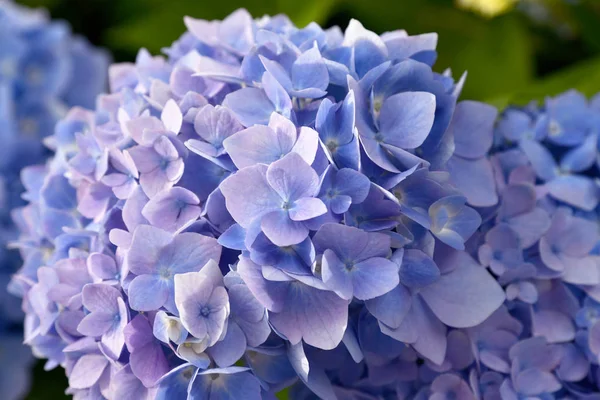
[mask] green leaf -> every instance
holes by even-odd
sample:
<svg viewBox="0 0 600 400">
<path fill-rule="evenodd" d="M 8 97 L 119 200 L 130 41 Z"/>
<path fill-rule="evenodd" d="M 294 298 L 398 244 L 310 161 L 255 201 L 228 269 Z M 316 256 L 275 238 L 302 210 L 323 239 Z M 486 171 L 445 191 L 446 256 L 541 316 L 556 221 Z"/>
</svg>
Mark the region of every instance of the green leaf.
<svg viewBox="0 0 600 400">
<path fill-rule="evenodd" d="M 289 389 L 287 388 L 277 393 L 276 396 L 279 400 L 288 400 L 289 398 Z"/>
<path fill-rule="evenodd" d="M 404 29 L 411 34 L 430 32 L 437 32 L 439 36 L 438 57 L 435 68 L 438 72 L 450 67 L 456 76 L 468 70 L 468 76 L 462 97 L 479 100 L 510 93 L 531 81 L 533 74 L 532 58 L 533 52 L 525 22 L 516 13 L 510 13 L 494 19 L 486 19 L 478 15 L 455 8 L 451 1 L 433 0 L 404 0 L 401 7 L 396 7 L 396 0 L 378 0 L 372 1 L 352 0 L 343 4 L 345 15 L 357 16 L 366 27 L 379 33 L 391 30 Z"/>
<path fill-rule="evenodd" d="M 532 51 L 525 28 L 514 14 L 509 14 L 498 18 L 490 20 L 486 27 L 471 37 L 469 41 L 464 43 L 464 47 L 457 50 L 449 64 L 453 70 L 460 74 L 464 69 L 468 71 L 467 81 L 463 93 L 463 98 L 480 100 L 492 96 L 497 96 L 507 94 L 526 85 L 532 80 L 533 70 L 531 59 Z M 440 42 L 441 52 L 445 50 L 443 41 Z"/>
<path fill-rule="evenodd" d="M 521 90 L 512 94 L 510 98 L 510 102 L 516 104 L 525 104 L 534 100 L 541 100 L 548 96 L 553 96 L 571 89 L 576 89 L 588 96 L 592 96 L 600 91 L 600 57 L 596 57 L 579 63 L 574 66 L 562 70 L 537 81 Z"/>
</svg>

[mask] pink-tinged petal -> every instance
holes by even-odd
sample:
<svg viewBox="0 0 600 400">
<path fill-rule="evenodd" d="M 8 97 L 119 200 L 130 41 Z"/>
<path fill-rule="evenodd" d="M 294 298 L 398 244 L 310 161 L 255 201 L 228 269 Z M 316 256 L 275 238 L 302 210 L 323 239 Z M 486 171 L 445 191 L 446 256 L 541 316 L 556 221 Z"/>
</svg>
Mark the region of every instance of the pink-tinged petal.
<svg viewBox="0 0 600 400">
<path fill-rule="evenodd" d="M 152 225 L 170 232 L 174 232 L 190 224 L 201 215 L 200 200 L 193 192 L 181 187 L 173 187 L 154 196 L 146 205 L 142 210 L 142 214 Z"/>
<path fill-rule="evenodd" d="M 139 181 L 142 188 L 145 194 L 150 198 L 151 198 L 160 192 L 173 186 L 173 182 L 169 181 L 164 170 L 157 168 L 147 173 L 142 173 Z"/>
</svg>

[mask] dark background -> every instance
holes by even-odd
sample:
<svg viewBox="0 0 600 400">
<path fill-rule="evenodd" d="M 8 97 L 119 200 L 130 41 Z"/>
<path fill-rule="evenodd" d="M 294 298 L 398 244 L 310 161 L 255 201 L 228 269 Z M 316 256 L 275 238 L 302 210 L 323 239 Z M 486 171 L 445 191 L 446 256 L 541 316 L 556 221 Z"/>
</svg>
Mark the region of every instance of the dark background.
<svg viewBox="0 0 600 400">
<path fill-rule="evenodd" d="M 517 3 L 498 15 L 484 16 L 472 10 L 458 8 L 459 0 L 335 0 L 49 0 L 20 0 L 23 5 L 48 8 L 53 18 L 66 19 L 72 26 L 74 32 L 84 35 L 95 44 L 107 48 L 117 62 L 134 60 L 138 49 L 144 47 L 156 54 L 180 35 L 185 30 L 182 19 L 185 15 L 206 19 L 221 19 L 239 7 L 245 7 L 256 17 L 268 14 L 286 13 L 300 27 L 313 20 L 325 27 L 339 25 L 344 29 L 351 17 L 359 19 L 367 28 L 379 33 L 402 28 L 411 34 L 439 32 L 437 72 L 452 66 L 455 78 L 468 69 L 468 77 L 462 98 L 486 101 L 500 107 L 513 103 L 522 104 L 575 88 L 590 96 L 600 90 L 600 0 L 475 0 L 484 3 Z M 33 390 L 28 399 L 62 399 L 67 385 L 62 369 L 44 373 L 41 362 L 35 369 Z"/>
</svg>

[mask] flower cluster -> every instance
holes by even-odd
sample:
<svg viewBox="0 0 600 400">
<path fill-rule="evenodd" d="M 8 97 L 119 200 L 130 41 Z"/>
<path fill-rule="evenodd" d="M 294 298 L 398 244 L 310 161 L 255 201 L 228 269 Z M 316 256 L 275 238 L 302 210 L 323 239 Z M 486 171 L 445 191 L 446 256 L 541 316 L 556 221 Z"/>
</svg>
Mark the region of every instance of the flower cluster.
<svg viewBox="0 0 600 400">
<path fill-rule="evenodd" d="M 0 152 L 0 362 L 0 399 L 19 399 L 27 389 L 29 376 L 27 371 L 31 362 L 30 352 L 22 345 L 21 322 L 23 317 L 15 297 L 9 295 L 6 290 L 11 274 L 16 271 L 21 262 L 17 253 L 6 249 L 6 244 L 18 237 L 18 231 L 11 218 L 11 210 L 24 204 L 20 196 L 23 190 L 20 182 L 19 173 L 24 166 L 41 162 L 51 154 L 42 146 L 42 139 L 51 133 L 56 122 L 63 117 L 69 107 L 78 106 L 93 107 L 97 94 L 104 90 L 109 60 L 104 53 L 92 48 L 84 39 L 72 36 L 67 25 L 59 22 L 50 22 L 43 11 L 24 8 L 8 1 L 0 0 L 0 137 L 2 141 Z"/>
<path fill-rule="evenodd" d="M 450 160 L 450 169 L 457 185 L 465 194 L 470 204 L 479 208 L 483 220 L 482 227 L 467 244 L 470 253 L 492 272 L 505 291 L 506 301 L 502 313 L 467 333 L 483 372 L 473 378 L 483 392 L 494 398 L 510 399 L 525 398 L 593 398 L 600 390 L 600 273 L 598 207 L 600 200 L 600 188 L 598 184 L 598 137 L 600 125 L 600 96 L 589 101 L 579 93 L 571 91 L 554 98 L 548 98 L 543 106 L 511 107 L 505 110 L 495 126 L 495 134 L 470 138 L 468 155 L 471 159 Z M 494 125 L 495 116 L 491 109 L 488 115 L 480 111 L 481 124 Z M 494 144 L 489 157 L 476 149 L 489 149 Z M 455 155 L 461 153 L 458 139 Z M 474 104 L 469 113 L 477 112 Z"/>
<path fill-rule="evenodd" d="M 57 126 L 50 142 L 57 154 L 47 165 L 27 168 L 22 175 L 29 204 L 14 214 L 21 231 L 19 247 L 26 262 L 12 282 L 22 295 L 26 318 L 26 340 L 39 357 L 48 358 L 47 368 L 63 365 L 69 377 L 69 392 L 79 399 L 264 399 L 289 386 L 293 398 L 317 397 L 324 399 L 429 396 L 433 399 L 473 392 L 458 371 L 474 362 L 455 348 L 477 335 L 487 339 L 485 321 L 500 308 L 506 296 L 494 278 L 465 249 L 465 243 L 480 226 L 481 217 L 456 187 L 466 184 L 451 171 L 474 161 L 468 151 L 474 145 L 482 158 L 487 150 L 469 139 L 492 131 L 470 107 L 480 103 L 455 103 L 464 80 L 455 83 L 449 72 L 434 74 L 436 34 L 410 36 L 402 30 L 376 35 L 353 19 L 344 33 L 337 27 L 325 30 L 313 23 L 299 30 L 283 15 L 255 20 L 243 9 L 219 22 L 185 18 L 188 31 L 159 58 L 140 50 L 135 63 L 110 67 L 111 94 L 99 96 L 95 112 L 74 108 Z"/>
</svg>

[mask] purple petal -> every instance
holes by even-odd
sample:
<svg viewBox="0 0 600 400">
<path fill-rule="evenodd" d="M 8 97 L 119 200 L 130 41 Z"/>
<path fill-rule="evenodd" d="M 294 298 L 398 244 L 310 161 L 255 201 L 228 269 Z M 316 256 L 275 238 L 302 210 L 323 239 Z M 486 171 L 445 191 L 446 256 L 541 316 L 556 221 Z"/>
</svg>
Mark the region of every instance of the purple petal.
<svg viewBox="0 0 600 400">
<path fill-rule="evenodd" d="M 550 152 L 539 143 L 529 139 L 525 139 L 520 142 L 520 148 L 526 155 L 539 178 L 546 181 L 552 181 L 556 176 L 557 166 Z"/>
<path fill-rule="evenodd" d="M 470 160 L 463 158 L 454 156 L 448 161 L 447 166 L 450 176 L 451 181 L 461 192 L 466 197 L 469 204 L 478 207 L 485 207 L 494 205 L 498 202 L 498 198 L 494 184 L 492 167 L 489 161 L 485 158 Z"/>
<path fill-rule="evenodd" d="M 422 251 L 414 249 L 409 249 L 404 252 L 404 256 L 401 262 L 399 273 L 401 283 L 411 289 L 418 289 L 423 288 L 433 283 L 439 279 L 440 275 L 440 271 L 438 267 L 432 259 Z"/>
<path fill-rule="evenodd" d="M 86 389 L 92 387 L 99 379 L 108 365 L 108 360 L 103 355 L 93 354 L 89 354 L 81 357 L 74 366 L 69 377 L 69 384 L 72 389 Z"/>
<path fill-rule="evenodd" d="M 173 187 L 158 194 L 151 199 L 142 210 L 142 214 L 152 225 L 170 232 L 174 232 L 190 224 L 200 216 L 201 210 L 199 206 L 200 200 L 194 193 L 184 188 L 178 187 Z"/>
<path fill-rule="evenodd" d="M 231 213 L 232 217 L 244 228 L 248 228 L 255 219 L 261 217 L 269 212 L 280 208 L 282 202 L 281 198 L 269 185 L 266 178 L 267 166 L 263 165 L 256 165 L 242 170 L 229 177 L 221 183 L 220 189 L 226 201 L 227 210 Z"/>
<path fill-rule="evenodd" d="M 260 381 L 250 373 L 244 371 L 228 373 L 219 373 L 224 370 L 213 369 L 200 372 L 198 374 L 189 388 L 188 400 L 201 400 L 209 398 L 228 400 L 244 399 L 251 400 L 262 400 Z"/>
<path fill-rule="evenodd" d="M 266 308 L 271 311 L 278 312 L 282 310 L 285 299 L 287 287 L 283 284 L 269 281 L 264 278 L 262 274 L 261 267 L 245 257 L 241 257 L 238 263 L 238 272 L 256 299 Z"/>
<path fill-rule="evenodd" d="M 351 275 L 349 274 L 345 264 L 341 261 L 333 251 L 326 249 L 323 255 L 322 264 L 322 274 L 324 283 L 340 297 L 347 300 L 351 300 L 353 296 L 353 281 Z"/>
<path fill-rule="evenodd" d="M 304 351 L 302 342 L 288 347 L 288 357 L 291 365 L 294 370 L 307 387 L 321 399 L 326 400 L 334 400 L 337 398 L 333 390 L 331 382 L 325 373 L 324 370 L 317 365 L 310 365 Z"/>
<path fill-rule="evenodd" d="M 472 327 L 482 322 L 501 306 L 505 298 L 504 292 L 491 275 L 484 269 L 471 260 L 472 262 L 459 266 L 452 271 L 441 276 L 439 280 L 423 289 L 420 294 L 438 318 L 447 325 L 454 327 Z"/>
<path fill-rule="evenodd" d="M 246 337 L 238 325 L 235 322 L 229 321 L 227 331 L 224 338 L 208 349 L 207 352 L 219 367 L 226 367 L 234 365 L 244 354 L 246 350 Z"/>
<path fill-rule="evenodd" d="M 296 138 L 295 127 L 291 137 L 285 130 L 274 130 L 267 126 L 255 125 L 239 132 L 226 139 L 223 143 L 225 149 L 232 159 L 235 165 L 240 169 L 252 166 L 259 163 L 266 164 L 270 164 L 290 152 L 295 144 Z"/>
<path fill-rule="evenodd" d="M 137 378 L 141 380 L 145 387 L 153 387 L 157 380 L 169 371 L 169 367 L 161 346 L 154 338 L 152 334 L 152 328 L 145 316 L 138 314 L 127 326 L 124 330 L 128 350 L 130 351 L 130 367 Z"/>
<path fill-rule="evenodd" d="M 390 329 L 389 327 L 379 324 L 383 333 L 399 341 L 410 343 L 421 354 L 436 364 L 440 365 L 444 360 L 447 346 L 446 327 L 440 321 L 431 311 L 419 296 L 414 296 L 411 308 L 400 326 L 396 329 Z"/>
<path fill-rule="evenodd" d="M 264 91 L 260 89 L 248 87 L 233 92 L 227 95 L 223 101 L 223 105 L 232 111 L 240 122 L 247 127 L 258 124 L 266 125 L 272 112 L 275 111 L 274 105 Z"/>
<path fill-rule="evenodd" d="M 267 180 L 269 184 L 279 195 L 283 199 L 288 202 L 292 202 L 303 197 L 312 197 L 316 195 L 318 191 L 319 181 L 318 176 L 314 170 L 298 155 L 294 153 L 290 153 L 281 159 L 271 164 L 268 168 L 266 174 Z"/>
<path fill-rule="evenodd" d="M 328 350 L 335 348 L 341 341 L 347 326 L 348 302 L 340 298 L 332 292 L 316 289 L 310 286 L 297 282 L 290 285 L 286 297 L 285 307 L 279 313 L 271 313 L 269 318 L 272 325 L 280 332 L 293 344 L 297 344 L 301 340 L 310 345 L 321 349 Z"/>
<path fill-rule="evenodd" d="M 547 185 L 550 195 L 556 199 L 587 211 L 593 210 L 598 204 L 600 200 L 599 189 L 594 181 L 587 177 L 576 175 L 562 175 L 547 183 Z"/>
<path fill-rule="evenodd" d="M 105 332 L 109 330 L 112 326 L 114 321 L 114 314 L 107 312 L 95 312 L 90 314 L 86 315 L 77 327 L 77 330 L 83 335 L 95 337 L 99 337 Z"/>
<path fill-rule="evenodd" d="M 455 154 L 463 158 L 470 159 L 478 159 L 485 156 L 492 144 L 494 126 L 498 112 L 496 108 L 483 103 L 472 101 L 462 101 L 456 105 L 452 120 L 448 130 L 453 133 L 455 145 Z"/>
<path fill-rule="evenodd" d="M 295 201 L 293 207 L 289 211 L 289 216 L 291 220 L 296 221 L 304 221 L 313 218 L 317 217 L 326 213 L 327 209 L 323 201 L 317 198 L 308 197 L 304 197 L 299 199 Z"/>
<path fill-rule="evenodd" d="M 114 258 L 104 254 L 98 253 L 92 253 L 87 259 L 87 265 L 90 273 L 103 280 L 108 280 L 115 279 L 117 274 L 117 267 Z"/>
<path fill-rule="evenodd" d="M 315 88 L 324 91 L 327 87 L 329 83 L 329 76 L 327 68 L 321 56 L 316 41 L 313 47 L 300 55 L 293 64 L 291 72 L 291 76 L 294 89 L 310 89 Z"/>
<path fill-rule="evenodd" d="M 392 328 L 398 328 L 411 308 L 412 298 L 407 288 L 402 285 L 397 285 L 395 288 L 382 296 L 371 299 L 365 302 L 366 307 L 373 316 L 386 325 Z"/>
<path fill-rule="evenodd" d="M 262 219 L 261 224 L 261 228 L 265 235 L 277 246 L 291 246 L 302 242 L 308 235 L 309 231 L 303 222 L 299 222 L 291 220 L 289 214 L 283 210 L 278 211 L 273 211 L 265 215 Z"/>
<path fill-rule="evenodd" d="M 161 279 L 160 275 L 141 275 L 134 278 L 129 285 L 128 289 L 129 301 L 131 308 L 138 311 L 152 311 L 157 310 L 163 306 L 166 303 L 169 296 L 169 291 L 166 280 Z"/>
<path fill-rule="evenodd" d="M 575 338 L 575 327 L 571 319 L 566 314 L 551 310 L 542 310 L 533 313 L 533 335 L 538 336 L 545 337 L 549 343 L 569 342 Z"/>
<path fill-rule="evenodd" d="M 102 342 L 108 356 L 114 360 L 118 360 L 125 344 L 125 339 L 124 330 L 128 322 L 128 309 L 121 297 L 117 299 L 119 310 L 118 319 L 118 323 L 114 323 L 114 315 L 113 318 L 113 325 L 111 329 L 103 335 Z"/>
<path fill-rule="evenodd" d="M 569 343 L 562 346 L 563 354 L 557 373 L 562 380 L 569 382 L 577 382 L 585 378 L 589 371 L 590 363 L 585 356 L 582 351 L 573 344 Z"/>
<path fill-rule="evenodd" d="M 158 267 L 155 260 L 158 260 L 162 248 L 171 242 L 173 237 L 172 234 L 160 229 L 147 225 L 140 225 L 134 230 L 131 246 L 127 254 L 126 262 L 130 271 L 137 275 L 146 274 L 155 272 Z"/>
<path fill-rule="evenodd" d="M 382 105 L 380 115 L 380 131 L 384 138 L 385 143 L 404 149 L 412 149 L 421 145 L 429 133 L 434 121 L 434 114 L 436 106 L 435 97 L 433 94 L 425 92 L 404 92 L 388 97 Z"/>
<path fill-rule="evenodd" d="M 525 395 L 535 395 L 545 393 L 551 393 L 561 389 L 561 384 L 551 372 L 544 371 L 533 368 L 523 371 L 517 375 L 515 384 L 519 391 Z"/>
<path fill-rule="evenodd" d="M 82 298 L 83 304 L 89 311 L 94 312 L 96 311 L 116 314 L 118 312 L 117 299 L 121 297 L 119 290 L 107 284 L 89 284 L 84 286 L 82 292 Z"/>
</svg>

